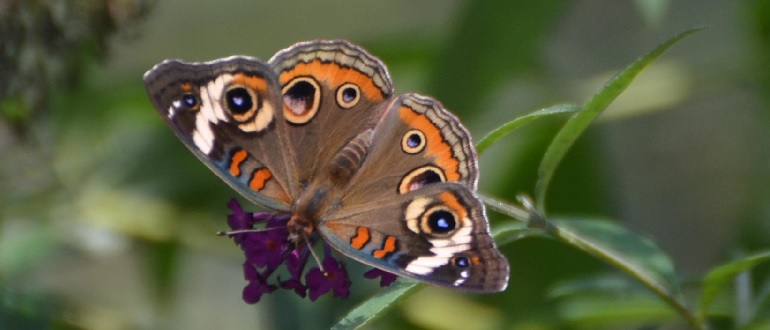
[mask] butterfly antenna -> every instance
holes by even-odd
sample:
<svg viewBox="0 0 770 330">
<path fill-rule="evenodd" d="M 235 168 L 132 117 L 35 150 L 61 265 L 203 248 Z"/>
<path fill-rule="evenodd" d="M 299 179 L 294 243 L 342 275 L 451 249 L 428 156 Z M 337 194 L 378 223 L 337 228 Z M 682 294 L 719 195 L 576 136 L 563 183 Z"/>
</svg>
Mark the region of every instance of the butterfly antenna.
<svg viewBox="0 0 770 330">
<path fill-rule="evenodd" d="M 249 233 L 262 232 L 279 229 L 281 229 L 284 227 L 270 227 L 272 228 L 244 229 L 235 230 L 227 231 L 217 231 L 216 234 L 218 236 L 234 235 L 236 234 Z"/>
<path fill-rule="evenodd" d="M 304 239 L 305 243 L 306 242 L 308 250 L 310 251 L 310 253 L 312 256 L 316 261 L 322 273 L 326 274 L 326 272 L 321 261 L 315 253 L 308 239 Z"/>
</svg>

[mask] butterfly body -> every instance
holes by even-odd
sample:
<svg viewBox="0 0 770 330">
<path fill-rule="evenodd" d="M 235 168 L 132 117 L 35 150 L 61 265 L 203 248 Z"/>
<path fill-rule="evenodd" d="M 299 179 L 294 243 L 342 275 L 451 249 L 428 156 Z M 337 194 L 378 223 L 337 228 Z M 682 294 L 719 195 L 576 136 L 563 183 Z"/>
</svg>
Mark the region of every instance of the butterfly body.
<svg viewBox="0 0 770 330">
<path fill-rule="evenodd" d="M 475 194 L 478 177 L 476 157 L 469 134 L 459 121 L 436 100 L 415 94 L 394 95 L 390 78 L 384 64 L 360 48 L 345 41 L 311 41 L 297 44 L 278 53 L 267 63 L 248 57 L 232 57 L 205 63 L 188 63 L 172 60 L 157 65 L 145 75 L 145 83 L 155 106 L 175 133 L 195 155 L 232 187 L 252 201 L 276 212 L 292 214 L 287 227 L 296 241 L 319 237 L 347 256 L 386 271 L 434 284 L 473 292 L 496 292 L 506 288 L 509 270 L 507 261 L 497 249 L 490 235 L 484 208 Z"/>
</svg>

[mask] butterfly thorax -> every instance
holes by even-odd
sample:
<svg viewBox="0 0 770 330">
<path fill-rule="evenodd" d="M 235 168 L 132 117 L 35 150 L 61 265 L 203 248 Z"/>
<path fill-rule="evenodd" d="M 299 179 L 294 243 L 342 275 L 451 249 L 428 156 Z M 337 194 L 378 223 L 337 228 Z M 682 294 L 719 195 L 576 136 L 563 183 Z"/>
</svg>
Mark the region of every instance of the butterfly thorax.
<svg viewBox="0 0 770 330">
<path fill-rule="evenodd" d="M 333 158 L 325 170 L 308 185 L 303 190 L 292 206 L 292 216 L 287 225 L 293 243 L 300 242 L 304 239 L 313 239 L 313 235 L 317 235 L 315 229 L 324 213 L 327 213 L 341 206 L 340 197 L 341 193 L 364 162 L 374 133 L 369 129 L 359 134 L 350 140 Z"/>
<path fill-rule="evenodd" d="M 321 217 L 321 212 L 327 209 L 331 203 L 330 196 L 331 188 L 327 185 L 317 184 L 313 184 L 304 189 L 300 197 L 296 199 L 292 207 L 292 215 L 287 225 L 290 240 L 296 244 L 301 243 L 306 240 L 312 241 L 318 235 L 316 229 Z"/>
</svg>

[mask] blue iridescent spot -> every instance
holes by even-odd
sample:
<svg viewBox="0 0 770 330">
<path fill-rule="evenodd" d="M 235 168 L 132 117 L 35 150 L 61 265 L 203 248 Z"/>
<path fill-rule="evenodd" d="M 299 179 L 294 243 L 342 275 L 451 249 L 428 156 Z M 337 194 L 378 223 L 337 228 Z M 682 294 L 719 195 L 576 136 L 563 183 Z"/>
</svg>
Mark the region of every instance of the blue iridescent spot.
<svg viewBox="0 0 770 330">
<path fill-rule="evenodd" d="M 434 212 L 428 216 L 428 225 L 433 233 L 444 234 L 450 232 L 456 228 L 456 223 L 454 215 L 450 212 L 443 210 L 438 211 Z"/>
<path fill-rule="evenodd" d="M 226 101 L 229 108 L 231 112 L 238 114 L 242 114 L 248 112 L 254 105 L 251 94 L 245 88 L 241 87 L 237 87 L 231 89 L 226 92 Z"/>
<path fill-rule="evenodd" d="M 344 102 L 349 103 L 355 100 L 357 96 L 357 92 L 354 88 L 350 87 L 344 89 L 342 93 L 343 99 Z"/>
<path fill-rule="evenodd" d="M 187 93 L 189 94 L 185 94 L 182 96 L 182 100 L 184 103 L 188 108 L 192 108 L 196 106 L 198 102 L 196 97 L 194 96 L 196 95 L 191 94 Z"/>
<path fill-rule="evenodd" d="M 422 142 L 422 139 L 420 135 L 416 133 L 412 133 L 407 139 L 407 143 L 410 148 L 415 148 L 419 146 Z"/>
<path fill-rule="evenodd" d="M 466 268 L 470 266 L 470 263 L 467 257 L 456 257 L 454 260 L 454 264 L 459 267 L 462 268 Z"/>
</svg>

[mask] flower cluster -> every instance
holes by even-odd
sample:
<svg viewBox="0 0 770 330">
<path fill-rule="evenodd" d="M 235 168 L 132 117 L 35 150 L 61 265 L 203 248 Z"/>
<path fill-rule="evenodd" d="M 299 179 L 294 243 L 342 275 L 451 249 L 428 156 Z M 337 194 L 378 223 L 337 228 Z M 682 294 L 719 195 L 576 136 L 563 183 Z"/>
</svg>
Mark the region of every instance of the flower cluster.
<svg viewBox="0 0 770 330">
<path fill-rule="evenodd" d="M 272 292 L 279 288 L 292 290 L 301 297 L 309 296 L 309 300 L 313 301 L 331 291 L 334 297 L 348 298 L 351 283 L 346 268 L 345 263 L 333 257 L 329 245 L 323 241 L 324 255 L 320 265 L 305 272 L 306 265 L 312 253 L 309 248 L 314 242 L 296 245 L 290 240 L 287 226 L 290 216 L 285 214 L 261 213 L 245 212 L 235 198 L 227 204 L 233 214 L 228 216 L 228 224 L 232 231 L 226 233 L 243 250 L 246 259 L 243 265 L 244 276 L 248 283 L 243 292 L 244 301 L 251 304 L 258 302 L 263 294 Z M 397 276 L 391 273 L 375 268 L 363 275 L 370 279 L 380 278 L 380 286 L 385 287 L 394 282 Z M 275 281 L 271 281 L 271 277 L 281 265 L 285 265 L 291 278 L 282 281 L 279 276 L 275 276 Z"/>
</svg>

